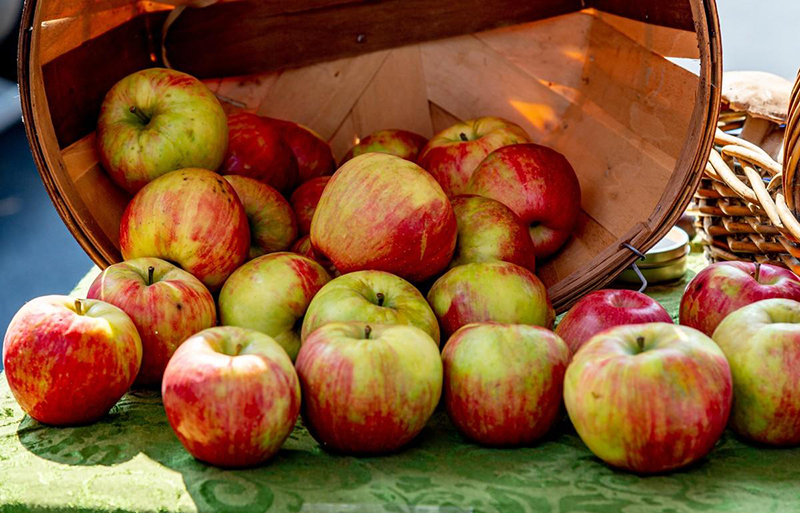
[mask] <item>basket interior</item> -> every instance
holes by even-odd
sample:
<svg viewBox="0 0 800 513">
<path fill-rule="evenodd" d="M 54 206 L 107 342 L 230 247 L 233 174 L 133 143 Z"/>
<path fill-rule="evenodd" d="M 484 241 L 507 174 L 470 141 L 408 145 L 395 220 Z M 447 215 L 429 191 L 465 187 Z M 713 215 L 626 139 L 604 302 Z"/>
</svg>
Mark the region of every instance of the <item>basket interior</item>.
<svg viewBox="0 0 800 513">
<path fill-rule="evenodd" d="M 53 127 L 43 136 L 58 153 L 44 156 L 53 170 L 52 185 L 70 206 L 65 222 L 86 235 L 93 258 L 101 264 L 118 261 L 118 225 L 129 196 L 114 185 L 97 162 L 93 133 L 100 101 L 112 83 L 134 70 L 161 64 L 165 54 L 173 66 L 202 78 L 229 111 L 244 109 L 305 124 L 329 141 L 338 160 L 360 137 L 382 128 L 409 129 L 428 137 L 457 121 L 487 115 L 502 116 L 523 126 L 535 141 L 564 153 L 578 173 L 582 190 L 582 212 L 575 234 L 564 248 L 537 271 L 554 296 L 642 229 L 654 231 L 675 197 L 674 189 L 685 184 L 687 171 L 679 165 L 697 115 L 700 79 L 667 57 L 698 59 L 699 53 L 688 0 L 675 2 L 683 8 L 656 8 L 638 16 L 633 2 L 594 2 L 615 13 L 648 19 L 647 23 L 594 8 L 582 9 L 583 1 L 494 2 L 474 19 L 464 20 L 464 8 L 482 9 L 482 1 L 443 2 L 443 8 L 415 0 L 375 2 L 344 0 L 303 0 L 295 13 L 278 2 L 264 1 L 256 14 L 241 11 L 251 3 L 223 3 L 204 9 L 187 9 L 170 24 L 164 49 L 161 44 L 162 28 L 172 6 L 148 2 L 107 1 L 59 2 L 38 0 L 38 35 L 32 43 L 33 66 L 41 66 L 38 101 L 47 105 Z M 320 46 L 328 33 L 344 35 Z M 226 19 L 255 19 L 238 26 Z"/>
</svg>

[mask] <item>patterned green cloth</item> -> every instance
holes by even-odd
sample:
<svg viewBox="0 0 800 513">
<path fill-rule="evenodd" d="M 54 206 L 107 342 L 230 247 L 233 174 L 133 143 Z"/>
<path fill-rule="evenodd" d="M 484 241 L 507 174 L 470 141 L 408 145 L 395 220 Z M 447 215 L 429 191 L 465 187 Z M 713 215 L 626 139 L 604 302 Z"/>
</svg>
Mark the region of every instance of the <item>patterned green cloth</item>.
<svg viewBox="0 0 800 513">
<path fill-rule="evenodd" d="M 368 458 L 334 456 L 323 452 L 299 425 L 276 458 L 263 467 L 245 471 L 225 471 L 197 462 L 185 452 L 170 429 L 157 393 L 136 391 L 127 395 L 103 421 L 87 427 L 48 428 L 23 415 L 11 396 L 5 379 L 0 377 L 0 511 L 100 511 L 347 512 L 534 512 L 642 512 L 725 511 L 729 512 L 800 511 L 800 449 L 770 449 L 747 446 L 727 432 L 711 455 L 689 469 L 668 475 L 643 478 L 609 469 L 588 451 L 566 421 L 548 439 L 532 447 L 510 450 L 486 449 L 464 442 L 440 411 L 411 447 L 394 456 Z M 684 283 L 649 291 L 675 314 Z"/>
</svg>

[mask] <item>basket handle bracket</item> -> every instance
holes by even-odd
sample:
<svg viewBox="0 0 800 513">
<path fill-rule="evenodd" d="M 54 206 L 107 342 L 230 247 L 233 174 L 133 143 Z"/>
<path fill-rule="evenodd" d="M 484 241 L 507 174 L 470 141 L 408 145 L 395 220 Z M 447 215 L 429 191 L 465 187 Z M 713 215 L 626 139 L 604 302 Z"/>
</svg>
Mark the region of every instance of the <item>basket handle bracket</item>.
<svg viewBox="0 0 800 513">
<path fill-rule="evenodd" d="M 641 282 L 641 286 L 637 291 L 641 293 L 645 291 L 648 285 L 648 283 L 646 279 L 635 262 L 630 265 Z M 634 247 L 630 244 L 626 242 L 621 244 L 621 246 L 626 248 L 638 256 L 640 260 L 644 260 L 645 256 L 641 251 Z"/>
</svg>

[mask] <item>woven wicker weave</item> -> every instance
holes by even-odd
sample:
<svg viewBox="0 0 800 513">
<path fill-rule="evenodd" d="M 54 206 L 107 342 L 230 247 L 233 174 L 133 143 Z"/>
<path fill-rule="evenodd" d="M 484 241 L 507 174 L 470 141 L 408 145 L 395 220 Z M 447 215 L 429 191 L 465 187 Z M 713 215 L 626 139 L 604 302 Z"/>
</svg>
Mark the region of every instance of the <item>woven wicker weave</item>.
<svg viewBox="0 0 800 513">
<path fill-rule="evenodd" d="M 800 223 L 797 216 L 798 193 L 796 169 L 800 158 L 798 143 L 800 124 L 800 79 L 793 88 L 785 132 L 784 153 L 784 167 L 759 146 L 731 134 L 742 126 L 745 114 L 725 111 L 721 116 L 712 151 L 694 201 L 693 209 L 698 218 L 695 225 L 704 247 L 706 256 L 710 262 L 739 260 L 778 264 L 800 274 Z"/>
</svg>

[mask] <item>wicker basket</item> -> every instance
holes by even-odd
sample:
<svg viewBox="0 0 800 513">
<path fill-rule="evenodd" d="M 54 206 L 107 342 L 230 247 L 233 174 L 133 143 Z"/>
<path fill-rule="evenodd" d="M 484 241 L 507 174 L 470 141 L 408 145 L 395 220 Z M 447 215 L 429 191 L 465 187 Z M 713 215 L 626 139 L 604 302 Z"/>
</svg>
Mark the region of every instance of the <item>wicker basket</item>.
<svg viewBox="0 0 800 513">
<path fill-rule="evenodd" d="M 25 6 L 20 49 L 20 91 L 28 137 L 43 180 L 62 218 L 89 256 L 102 267 L 119 260 L 118 225 L 129 196 L 112 183 L 97 162 L 93 134 L 102 97 L 117 80 L 136 70 L 165 63 L 203 79 L 229 109 L 242 109 L 303 123 L 329 140 L 338 159 L 357 138 L 380 128 L 403 128 L 429 136 L 458 120 L 488 115 L 502 116 L 523 125 L 535 141 L 564 152 L 579 175 L 583 194 L 582 213 L 574 236 L 558 255 L 537 269 L 560 312 L 582 295 L 609 282 L 637 257 L 626 245 L 645 252 L 663 237 L 684 211 L 701 176 L 712 141 L 719 110 L 720 46 L 716 6 L 714 0 L 494 0 L 427 0 L 168 1 L 181 7 L 146 1 L 114 0 L 28 0 Z M 673 57 L 699 60 L 699 77 L 668 60 Z"/>
<path fill-rule="evenodd" d="M 797 146 L 800 124 L 800 87 L 800 79 L 793 88 L 786 127 L 783 151 L 785 166 L 773 159 L 767 151 L 757 145 L 730 134 L 741 127 L 741 117 L 733 113 L 723 113 L 705 172 L 695 196 L 693 211 L 698 216 L 695 225 L 704 247 L 706 258 L 711 262 L 741 260 L 780 265 L 800 274 L 800 223 L 797 219 L 798 191 L 796 170 L 800 156 L 800 150 Z"/>
</svg>

